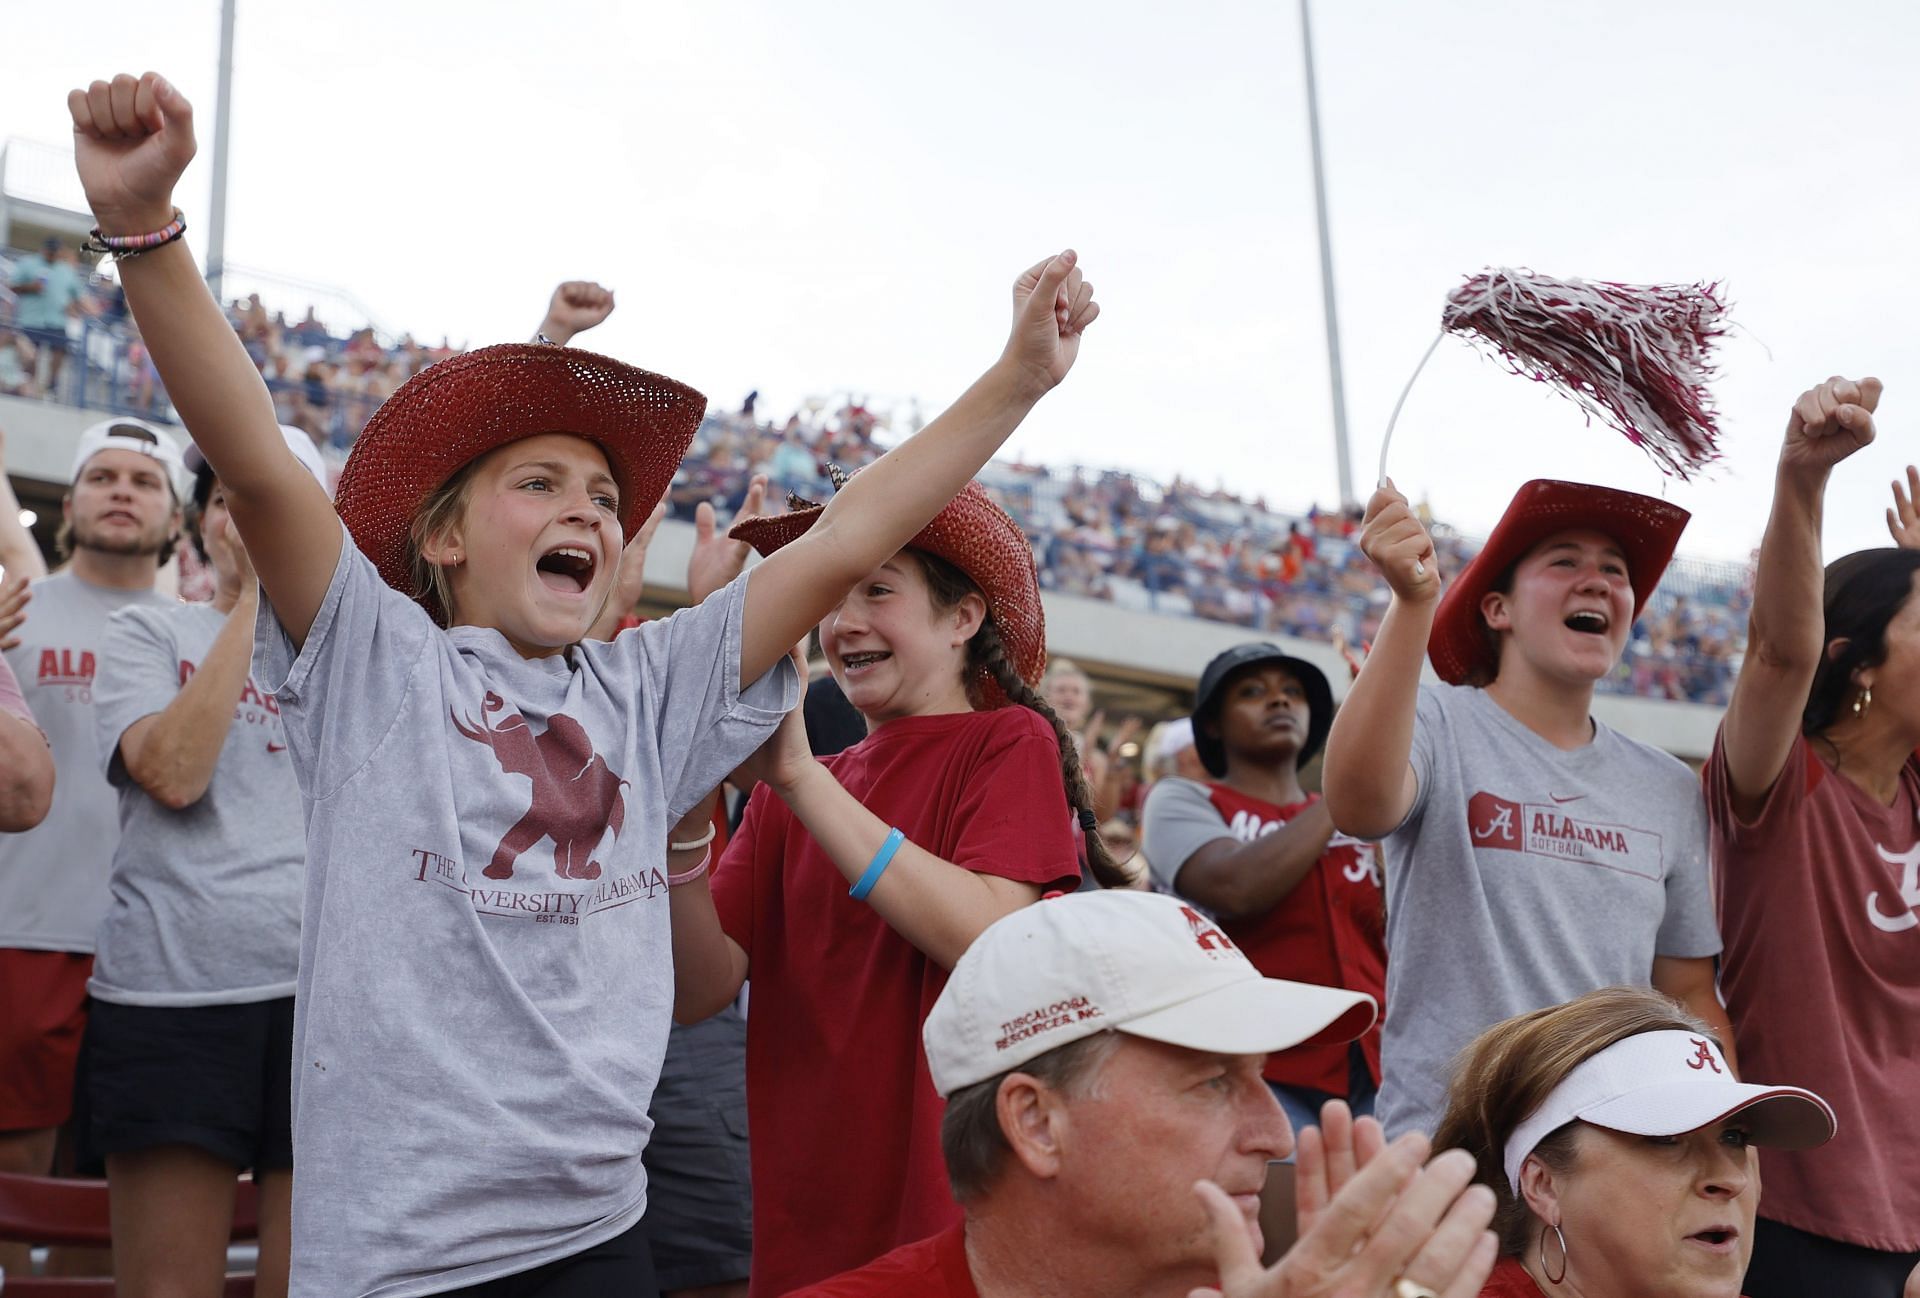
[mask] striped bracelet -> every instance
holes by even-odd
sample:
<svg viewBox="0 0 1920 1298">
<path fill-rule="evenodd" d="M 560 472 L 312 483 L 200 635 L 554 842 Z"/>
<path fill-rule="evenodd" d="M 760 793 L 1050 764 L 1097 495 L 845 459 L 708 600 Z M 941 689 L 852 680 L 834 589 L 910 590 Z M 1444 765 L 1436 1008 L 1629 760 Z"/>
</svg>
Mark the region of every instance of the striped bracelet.
<svg viewBox="0 0 1920 1298">
<path fill-rule="evenodd" d="M 97 225 L 90 232 L 88 238 L 82 246 L 83 251 L 99 255 L 112 255 L 116 261 L 129 258 L 181 239 L 187 227 L 183 213 L 176 207 L 171 221 L 159 230 L 144 234 L 124 236 L 105 235 Z"/>
</svg>

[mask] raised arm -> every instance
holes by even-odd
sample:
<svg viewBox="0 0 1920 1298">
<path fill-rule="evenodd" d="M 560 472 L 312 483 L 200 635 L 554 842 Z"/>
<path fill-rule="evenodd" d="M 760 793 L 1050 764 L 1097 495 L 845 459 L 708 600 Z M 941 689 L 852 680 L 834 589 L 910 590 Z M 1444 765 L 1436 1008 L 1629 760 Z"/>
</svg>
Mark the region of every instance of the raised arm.
<svg viewBox="0 0 1920 1298">
<path fill-rule="evenodd" d="M 1404 821 L 1418 793 L 1418 781 L 1410 761 L 1421 668 L 1441 587 L 1432 541 L 1405 498 L 1389 484 L 1375 492 L 1368 505 L 1360 541 L 1361 549 L 1382 573 L 1392 590 L 1391 602 L 1370 651 L 1335 718 L 1326 747 L 1323 780 L 1325 802 L 1335 827 L 1358 838 L 1378 839 Z"/>
<path fill-rule="evenodd" d="M 758 679 L 844 597 L 853 583 L 898 551 L 946 505 L 994 454 L 1041 398 L 1062 380 L 1075 361 L 1082 331 L 1099 315 L 1090 284 L 1084 283 L 1070 250 L 1031 267 L 1014 285 L 1014 325 L 1002 357 L 939 418 L 848 481 L 806 535 L 769 557 L 750 574 L 743 621 L 741 680 Z"/>
<path fill-rule="evenodd" d="M 1835 377 L 1801 394 L 1791 412 L 1776 472 L 1776 490 L 1758 560 L 1747 650 L 1722 726 L 1721 736 L 1735 813 L 1746 819 L 1756 814 L 1783 769 L 1799 731 L 1801 713 L 1824 649 L 1823 578 L 1821 534 L 1824 491 L 1833 466 L 1874 439 L 1874 415 L 1883 385 L 1875 378 L 1852 380 Z"/>
<path fill-rule="evenodd" d="M 21 508 L 8 476 L 4 460 L 5 444 L 4 430 L 0 430 L 0 569 L 7 579 L 36 580 L 48 574 L 44 558 L 29 531 L 20 520 Z"/>
<path fill-rule="evenodd" d="M 341 527 L 323 488 L 292 456 L 277 428 L 271 395 L 202 278 L 183 239 L 117 262 L 129 305 L 174 407 L 226 488 L 229 504 L 280 623 L 296 644 L 304 641 L 341 553 Z M 151 71 L 138 79 L 123 75 L 69 93 L 79 176 L 100 230 L 109 237 L 159 232 L 173 219 L 173 190 L 195 152 L 191 105 L 172 85 Z"/>
<path fill-rule="evenodd" d="M 0 657 L 0 712 L 0 832 L 21 833 L 38 825 L 50 809 L 55 781 L 55 770 L 48 740 L 28 717 L 14 673 L 5 659 Z"/>
</svg>

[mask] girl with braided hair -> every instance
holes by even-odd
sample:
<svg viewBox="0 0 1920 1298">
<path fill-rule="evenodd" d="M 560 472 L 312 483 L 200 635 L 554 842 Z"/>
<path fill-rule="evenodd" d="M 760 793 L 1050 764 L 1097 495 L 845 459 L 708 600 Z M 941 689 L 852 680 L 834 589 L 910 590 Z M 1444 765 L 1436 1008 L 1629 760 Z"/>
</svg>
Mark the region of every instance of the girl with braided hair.
<svg viewBox="0 0 1920 1298">
<path fill-rule="evenodd" d="M 863 741 L 825 760 L 812 757 L 797 709 L 742 771 L 759 780 L 741 824 L 708 880 L 672 890 L 676 1018 L 694 1022 L 728 1005 L 751 975 L 747 1080 L 755 1228 L 752 1294 L 775 1295 L 824 1279 L 958 1222 L 938 1141 L 942 1110 L 920 1042 L 920 1027 L 957 959 L 987 924 L 1054 889 L 1078 886 L 1075 822 L 1085 830 L 1090 865 L 1103 884 L 1124 882 L 1092 825 L 1091 794 L 1063 724 L 1034 689 L 1045 663 L 1042 605 L 1031 548 L 1012 519 L 971 482 L 910 544 L 857 583 L 817 627 L 833 676 L 870 727 Z M 822 510 L 798 501 L 792 513 L 738 522 L 731 535 L 767 555 L 804 534 Z M 819 1192 L 829 1169 L 834 1192 Z"/>
</svg>

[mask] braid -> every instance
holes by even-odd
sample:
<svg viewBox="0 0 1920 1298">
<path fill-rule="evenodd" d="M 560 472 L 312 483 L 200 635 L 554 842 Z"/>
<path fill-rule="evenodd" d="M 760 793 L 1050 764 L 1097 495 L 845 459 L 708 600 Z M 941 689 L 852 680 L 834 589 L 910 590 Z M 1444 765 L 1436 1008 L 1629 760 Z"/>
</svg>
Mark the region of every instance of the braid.
<svg viewBox="0 0 1920 1298">
<path fill-rule="evenodd" d="M 1132 880 L 1112 857 L 1100 835 L 1095 817 L 1093 796 L 1081 766 L 1077 746 L 1061 719 L 1038 693 L 1022 679 L 1008 657 L 996 624 L 989 616 L 969 644 L 970 658 L 979 670 L 989 675 L 1013 703 L 1033 710 L 1051 725 L 1059 747 L 1061 776 L 1066 795 L 1083 828 L 1089 867 L 1096 881 L 1104 888 L 1127 887 Z"/>
</svg>

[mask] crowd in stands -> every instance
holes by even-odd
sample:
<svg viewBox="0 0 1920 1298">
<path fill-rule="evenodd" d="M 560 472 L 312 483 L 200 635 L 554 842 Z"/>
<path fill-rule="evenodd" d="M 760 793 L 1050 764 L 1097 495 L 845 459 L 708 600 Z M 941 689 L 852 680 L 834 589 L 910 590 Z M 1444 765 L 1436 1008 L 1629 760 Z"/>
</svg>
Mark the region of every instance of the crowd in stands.
<svg viewBox="0 0 1920 1298">
<path fill-rule="evenodd" d="M 1166 486 L 1113 468 L 1060 469 L 1001 459 L 981 479 L 1033 540 L 1044 588 L 1165 615 L 1199 617 L 1266 633 L 1365 645 L 1376 633 L 1386 600 L 1354 540 L 1359 510 L 1311 509 L 1299 516 L 1177 477 Z M 408 335 L 385 340 L 370 327 L 337 336 L 309 309 L 295 322 L 254 295 L 229 303 L 227 315 L 271 390 L 281 422 L 304 429 L 337 464 L 375 409 L 408 377 L 460 350 L 447 340 L 430 347 Z M 751 396 L 739 409 L 710 411 L 672 489 L 671 516 L 689 520 L 702 500 L 737 508 L 753 475 L 768 475 L 777 504 L 790 492 L 813 500 L 830 491 L 827 464 L 857 469 L 883 452 L 886 439 L 905 433 L 855 399 L 766 420 Z M 1680 561 L 1649 606 L 1604 692 L 1723 706 L 1740 661 L 1750 590 L 1747 565 Z M 72 348 L 89 350 L 90 403 L 161 419 L 171 415 L 118 285 L 100 277 L 85 285 L 70 307 Z M 9 296 L 0 293 L 0 394 L 49 395 L 59 382 L 47 333 L 7 328 Z M 1434 526 L 1443 572 L 1457 572 L 1477 552 L 1478 542 L 1440 523 Z M 0 263 L 9 283 L 52 251 Z M 72 400 L 83 378 L 69 372 L 63 394 Z"/>
</svg>

